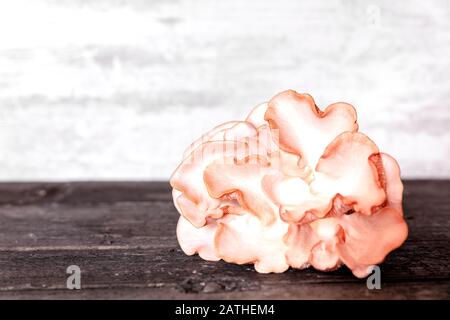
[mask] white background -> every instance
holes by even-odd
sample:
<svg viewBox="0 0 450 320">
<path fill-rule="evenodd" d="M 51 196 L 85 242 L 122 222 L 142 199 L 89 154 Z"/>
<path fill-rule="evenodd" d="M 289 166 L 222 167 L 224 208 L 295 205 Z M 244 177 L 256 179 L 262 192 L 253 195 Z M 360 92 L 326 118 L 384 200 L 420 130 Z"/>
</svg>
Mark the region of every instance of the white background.
<svg viewBox="0 0 450 320">
<path fill-rule="evenodd" d="M 286 89 L 311 93 L 321 109 L 338 100 L 352 103 L 358 110 L 360 128 L 376 142 L 381 150 L 398 158 L 405 178 L 450 178 L 450 1 L 323 1 L 269 0 L 247 1 L 234 0 L 124 1 L 0 1 L 0 180 L 138 180 L 167 179 L 179 161 L 183 149 L 203 132 L 224 121 L 243 118 L 253 106 Z"/>
</svg>

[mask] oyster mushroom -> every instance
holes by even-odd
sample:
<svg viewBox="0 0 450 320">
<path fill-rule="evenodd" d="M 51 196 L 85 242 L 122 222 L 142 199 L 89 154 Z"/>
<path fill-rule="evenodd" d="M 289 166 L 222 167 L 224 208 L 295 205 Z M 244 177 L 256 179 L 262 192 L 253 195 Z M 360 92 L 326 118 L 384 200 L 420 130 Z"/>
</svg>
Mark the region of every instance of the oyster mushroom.
<svg viewBox="0 0 450 320">
<path fill-rule="evenodd" d="M 382 262 L 388 253 L 401 245 L 407 237 L 408 229 L 403 217 L 402 204 L 403 189 L 398 163 L 390 156 L 381 152 L 371 139 L 358 131 L 355 108 L 345 103 L 334 103 L 321 112 L 311 96 L 290 90 L 278 94 L 268 102 L 256 106 L 244 121 L 233 121 L 219 125 L 186 148 L 182 161 L 170 179 L 175 207 L 180 213 L 176 234 L 182 250 L 188 255 L 198 254 L 205 260 L 216 261 L 220 260 L 240 264 L 254 264 L 256 270 L 263 273 L 284 272 L 290 267 L 301 269 L 311 266 L 322 271 L 334 270 L 344 264 L 358 277 L 367 277 L 371 266 Z"/>
</svg>

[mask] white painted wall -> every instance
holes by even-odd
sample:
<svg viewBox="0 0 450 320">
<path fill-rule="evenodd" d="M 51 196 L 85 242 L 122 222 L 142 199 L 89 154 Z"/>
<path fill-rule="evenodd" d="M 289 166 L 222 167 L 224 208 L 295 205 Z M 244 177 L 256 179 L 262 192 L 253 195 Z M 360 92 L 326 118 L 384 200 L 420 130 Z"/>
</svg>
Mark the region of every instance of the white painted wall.
<svg viewBox="0 0 450 320">
<path fill-rule="evenodd" d="M 288 88 L 312 94 L 321 108 L 339 100 L 349 102 L 357 107 L 361 129 L 376 141 L 380 149 L 393 155 L 400 161 L 404 177 L 450 177 L 450 1 L 299 1 L 295 0 L 221 1 L 201 0 L 157 1 L 87 1 L 30 1 L 0 0 L 0 180 L 167 179 L 179 160 L 183 149 L 201 133 L 221 122 L 243 118 L 253 106 Z"/>
</svg>

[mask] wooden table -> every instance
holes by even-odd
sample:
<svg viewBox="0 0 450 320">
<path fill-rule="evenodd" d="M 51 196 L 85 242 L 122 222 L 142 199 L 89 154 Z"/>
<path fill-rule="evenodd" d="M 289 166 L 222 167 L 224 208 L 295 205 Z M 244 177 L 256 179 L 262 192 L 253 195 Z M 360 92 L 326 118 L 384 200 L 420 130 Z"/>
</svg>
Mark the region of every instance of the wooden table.
<svg viewBox="0 0 450 320">
<path fill-rule="evenodd" d="M 336 298 L 375 299 L 450 298 L 450 181 L 406 181 L 404 205 L 406 218 L 410 229 L 410 235 L 404 246 L 391 254 L 381 266 L 382 278 L 382 290 L 368 290 L 365 280 L 355 279 L 346 267 L 330 273 L 324 273 L 313 270 L 291 270 L 282 274 L 258 274 L 249 266 L 232 265 L 222 262 L 206 262 L 196 256 L 188 257 L 181 252 L 174 234 L 178 215 L 173 206 L 169 186 L 164 182 L 138 182 L 42 183 L 16 183 L 0 184 L 0 298 L 84 298 L 142 298 L 151 299 L 166 298 L 189 299 L 226 298 L 275 299 Z M 66 285 L 66 267 L 77 264 L 81 269 L 81 290 L 67 290 Z"/>
</svg>

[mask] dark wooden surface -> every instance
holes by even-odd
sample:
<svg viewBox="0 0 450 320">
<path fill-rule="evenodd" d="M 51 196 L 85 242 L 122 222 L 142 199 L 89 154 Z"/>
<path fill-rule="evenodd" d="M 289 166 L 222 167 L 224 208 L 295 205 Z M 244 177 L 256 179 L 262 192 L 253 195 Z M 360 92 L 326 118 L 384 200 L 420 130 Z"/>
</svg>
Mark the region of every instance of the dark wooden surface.
<svg viewBox="0 0 450 320">
<path fill-rule="evenodd" d="M 392 253 L 382 265 L 382 290 L 368 290 L 365 280 L 355 279 L 346 267 L 330 273 L 324 273 L 313 270 L 291 270 L 282 274 L 257 274 L 251 266 L 232 265 L 222 262 L 206 262 L 197 257 L 186 257 L 178 247 L 175 230 L 178 214 L 172 204 L 168 183 L 158 182 L 134 183 L 130 182 L 54 183 L 0 183 L 0 298 L 12 299 L 23 298 L 143 298 L 147 299 L 170 298 L 205 299 L 211 298 L 288 299 L 321 298 L 389 299 L 432 298 L 450 298 L 450 181 L 406 181 L 404 205 L 406 218 L 410 229 L 410 235 L 404 246 Z M 66 290 L 66 268 L 73 264 L 80 266 L 82 273 L 82 290 Z"/>
</svg>

